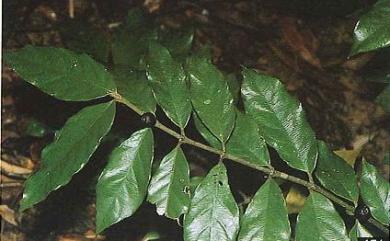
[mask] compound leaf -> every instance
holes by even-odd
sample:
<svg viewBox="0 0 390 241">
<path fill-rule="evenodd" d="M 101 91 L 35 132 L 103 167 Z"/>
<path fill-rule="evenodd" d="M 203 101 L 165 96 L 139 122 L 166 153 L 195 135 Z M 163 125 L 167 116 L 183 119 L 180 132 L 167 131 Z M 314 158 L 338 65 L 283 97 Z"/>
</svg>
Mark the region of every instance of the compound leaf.
<svg viewBox="0 0 390 241">
<path fill-rule="evenodd" d="M 389 225 L 390 221 L 390 214 L 389 210 L 390 204 L 390 186 L 389 182 L 384 179 L 377 171 L 375 167 L 367 162 L 368 161 L 363 160 L 362 165 L 362 169 L 360 175 L 360 190 L 362 198 L 364 202 L 370 209 L 372 216 L 379 221 L 385 225 Z"/>
<path fill-rule="evenodd" d="M 390 46 L 390 29 L 389 25 L 390 21 L 390 1 L 386 0 L 379 0 L 373 7 L 372 9 L 362 16 L 356 25 L 354 31 L 354 43 L 351 51 L 351 55 L 354 55 L 358 53 L 365 52 L 385 47 Z"/>
<path fill-rule="evenodd" d="M 127 68 L 120 66 L 116 66 L 113 72 L 114 80 L 117 86 L 117 90 L 120 95 L 127 101 L 134 105 L 144 112 L 155 112 L 156 108 L 156 101 L 153 95 L 152 90 L 148 84 L 148 80 L 144 71 L 131 70 Z"/>
<path fill-rule="evenodd" d="M 111 75 L 102 65 L 96 62 L 86 54 L 77 54 L 71 51 L 62 48 L 46 47 L 35 47 L 29 45 L 19 50 L 7 52 L 4 55 L 5 61 L 24 79 L 31 84 L 37 87 L 42 91 L 59 99 L 67 101 L 84 101 L 94 99 L 105 96 L 116 91 L 116 88 Z"/>
<path fill-rule="evenodd" d="M 223 143 L 227 141 L 234 127 L 235 119 L 235 111 L 233 98 L 223 74 L 205 57 L 193 56 L 187 60 L 187 71 L 191 84 L 190 86 L 191 100 L 195 110 L 197 112 L 198 116 L 211 132 Z"/>
<path fill-rule="evenodd" d="M 168 50 L 164 47 L 156 42 L 151 42 L 149 48 L 149 53 L 146 60 L 147 64 L 147 75 L 157 101 L 169 118 L 177 125 L 182 128 L 185 127 L 189 119 L 192 109 L 191 103 L 189 97 L 189 92 L 187 87 L 185 74 L 181 64 L 173 60 Z"/>
<path fill-rule="evenodd" d="M 191 201 L 189 212 L 185 215 L 184 222 L 184 241 L 197 241 L 201 240 L 206 241 L 212 241 L 216 240 L 221 241 L 231 241 L 236 240 L 239 227 L 239 211 L 236 203 L 230 190 L 225 166 L 221 163 L 212 169 L 195 190 L 195 193 Z"/>
<path fill-rule="evenodd" d="M 272 179 L 268 179 L 257 192 L 248 206 L 243 216 L 242 215 L 241 227 L 238 240 L 243 241 L 259 241 L 290 240 L 290 236 L 291 230 L 288 218 L 288 214 L 285 202 L 281 191 L 276 182 Z"/>
<path fill-rule="evenodd" d="M 190 200 L 190 190 L 189 167 L 184 154 L 180 146 L 178 146 L 164 157 L 152 178 L 151 182 L 148 189 L 148 201 L 157 206 L 157 212 L 160 216 L 165 214 L 168 218 L 176 219 L 182 214 L 186 213 L 188 209 Z"/>
<path fill-rule="evenodd" d="M 20 205 L 21 211 L 29 208 L 46 198 L 49 193 L 67 184 L 75 173 L 79 172 L 88 161 L 98 146 L 101 140 L 107 133 L 110 129 L 115 115 L 115 102 L 109 102 L 92 106 L 86 107 L 69 119 L 61 130 L 60 130 L 53 143 L 49 144 L 42 152 L 41 169 L 32 175 L 25 183 L 25 190 Z"/>
<path fill-rule="evenodd" d="M 96 218 L 96 231 L 99 233 L 108 227 L 132 215 L 139 207 L 142 203 L 147 193 L 147 188 L 151 174 L 151 169 L 153 158 L 153 151 L 154 147 L 153 140 L 153 134 L 151 129 L 143 129 L 132 134 L 130 138 L 125 141 L 115 148 L 111 154 L 107 165 L 98 179 L 96 190 L 97 197 L 96 206 L 97 213 Z"/>
<path fill-rule="evenodd" d="M 328 149 L 327 145 L 322 141 L 318 141 L 318 147 L 319 155 L 318 160 L 317 167 L 314 173 L 323 186 L 336 194 L 349 200 L 356 204 L 358 199 L 359 192 L 358 191 L 357 182 L 354 170 L 350 165 L 338 156 Z"/>
<path fill-rule="evenodd" d="M 267 143 L 277 150 L 279 154 L 291 167 L 308 172 L 312 172 L 315 166 L 317 157 L 317 142 L 313 131 L 307 121 L 301 105 L 295 98 L 291 97 L 283 85 L 278 79 L 258 73 L 255 70 L 245 69 L 243 71 L 244 80 L 241 91 L 244 99 L 245 110 L 250 114 L 259 126 L 262 135 L 265 139 Z"/>
<path fill-rule="evenodd" d="M 298 216 L 297 220 L 296 229 L 296 241 L 326 241 L 331 240 L 338 241 L 347 241 L 349 240 L 345 226 L 343 221 L 335 209 L 332 203 L 327 198 L 316 192 L 312 192 L 305 202 L 304 208 L 303 209 Z"/>
</svg>

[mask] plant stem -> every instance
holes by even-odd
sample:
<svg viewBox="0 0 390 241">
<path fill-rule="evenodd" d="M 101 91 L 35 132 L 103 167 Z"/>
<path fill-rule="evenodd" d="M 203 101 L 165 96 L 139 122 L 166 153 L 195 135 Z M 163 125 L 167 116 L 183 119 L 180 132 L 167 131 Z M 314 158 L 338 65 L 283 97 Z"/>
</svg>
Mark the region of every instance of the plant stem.
<svg viewBox="0 0 390 241">
<path fill-rule="evenodd" d="M 309 189 L 317 192 L 321 194 L 331 200 L 335 203 L 345 208 L 348 215 L 353 215 L 354 213 L 355 207 L 349 204 L 343 200 L 332 193 L 317 185 L 312 181 L 307 181 L 280 171 L 274 169 L 269 167 L 259 166 L 247 160 L 228 154 L 223 151 L 204 144 L 182 135 L 173 130 L 168 127 L 157 121 L 155 127 L 181 141 L 181 143 L 190 145 L 207 151 L 216 154 L 232 161 L 236 162 L 253 169 L 260 171 L 269 175 L 273 177 L 279 178 L 304 186 Z M 117 93 L 112 93 L 111 95 L 117 102 L 125 104 L 127 106 L 141 116 L 144 112 L 131 103 L 129 102 Z M 388 235 L 389 234 L 389 230 L 379 222 L 372 218 L 371 217 L 368 221 L 383 232 Z"/>
</svg>

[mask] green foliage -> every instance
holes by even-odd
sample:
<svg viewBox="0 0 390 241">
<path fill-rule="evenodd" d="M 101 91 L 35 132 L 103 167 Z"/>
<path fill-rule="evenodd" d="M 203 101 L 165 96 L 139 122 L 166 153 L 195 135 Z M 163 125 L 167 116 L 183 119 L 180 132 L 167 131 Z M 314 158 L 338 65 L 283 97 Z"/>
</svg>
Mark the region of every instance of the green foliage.
<svg viewBox="0 0 390 241">
<path fill-rule="evenodd" d="M 164 157 L 158 168 L 154 174 L 148 189 L 148 201 L 157 205 L 157 214 L 161 215 L 165 214 L 167 217 L 175 219 L 180 217 L 183 214 L 187 212 L 190 199 L 190 190 L 189 167 L 187 161 L 181 148 L 178 146 Z"/>
<path fill-rule="evenodd" d="M 73 175 L 82 169 L 98 146 L 101 140 L 107 133 L 110 129 L 115 115 L 115 102 L 110 102 L 96 105 L 85 108 L 67 121 L 65 125 L 56 136 L 54 142 L 49 145 L 42 151 L 41 166 L 40 170 L 34 173 L 25 183 L 25 190 L 20 205 L 22 211 L 33 206 L 47 197 L 49 193 L 68 183 Z"/>
<path fill-rule="evenodd" d="M 374 166 L 363 160 L 362 165 L 362 169 L 360 175 L 360 189 L 362 198 L 366 204 L 370 209 L 371 213 L 376 219 L 384 224 L 389 225 L 390 223 L 390 214 L 389 210 L 390 204 L 390 186 L 389 182 L 384 179 L 376 170 Z"/>
<path fill-rule="evenodd" d="M 147 188 L 151 174 L 151 169 L 153 157 L 153 135 L 151 129 L 144 129 L 134 133 L 129 139 L 113 150 L 106 167 L 99 178 L 96 190 L 97 196 L 96 207 L 97 211 L 96 222 L 96 228 L 98 233 L 110 226 L 133 214 L 142 203 L 147 193 Z"/>
<path fill-rule="evenodd" d="M 373 237 L 373 235 L 358 221 L 356 221 L 356 222 L 352 228 L 349 233 L 349 237 L 351 241 L 358 241 L 358 238 L 365 237 L 365 238 L 369 237 Z"/>
<path fill-rule="evenodd" d="M 358 200 L 358 189 L 356 180 L 355 173 L 352 167 L 348 164 L 341 158 L 328 149 L 325 143 L 319 140 L 318 145 L 319 155 L 317 167 L 315 171 L 315 175 L 319 180 L 323 186 L 340 196 L 352 201 L 356 204 Z"/>
<path fill-rule="evenodd" d="M 354 43 L 352 47 L 351 54 L 352 55 L 373 50 L 390 46 L 390 30 L 389 26 L 390 20 L 390 0 L 379 0 L 373 7 L 373 8 L 361 17 L 355 27 L 354 34 Z"/>
<path fill-rule="evenodd" d="M 69 101 L 82 101 L 94 99 L 105 96 L 117 90 L 111 76 L 104 66 L 96 62 L 86 54 L 77 54 L 66 49 L 49 47 L 35 47 L 30 45 L 19 50 L 5 53 L 4 58 L 7 63 L 24 79 L 44 92 L 59 99 Z"/>
<path fill-rule="evenodd" d="M 146 60 L 147 64 L 147 75 L 157 101 L 171 120 L 181 128 L 185 128 L 190 116 L 192 109 L 191 103 L 189 98 L 189 94 L 186 82 L 186 77 L 183 69 L 181 65 L 172 59 L 168 49 L 157 43 L 151 42 L 149 48 L 149 52 Z"/>
<path fill-rule="evenodd" d="M 198 116 L 210 131 L 223 143 L 227 141 L 234 127 L 236 114 L 233 102 L 233 98 L 223 74 L 205 57 L 193 56 L 187 60 L 187 73 L 190 80 L 190 87 L 191 101 Z"/>
<path fill-rule="evenodd" d="M 190 208 L 184 219 L 184 240 L 187 241 L 209 240 L 230 241 L 236 240 L 239 228 L 239 211 L 236 203 L 230 190 L 225 166 L 221 163 L 212 169 L 199 185 L 196 189 L 191 201 Z"/>
<path fill-rule="evenodd" d="M 277 150 L 282 159 L 288 163 L 291 167 L 311 173 L 314 170 L 317 158 L 317 146 L 314 133 L 306 120 L 302 106 L 297 100 L 290 96 L 285 88 L 280 81 L 272 77 L 260 74 L 254 70 L 244 69 L 243 74 L 244 80 L 241 92 L 243 96 L 246 110 L 253 118 L 260 127 L 260 131 L 268 144 Z"/>
<path fill-rule="evenodd" d="M 349 240 L 345 226 L 343 221 L 334 208 L 333 204 L 325 197 L 318 193 L 312 192 L 305 202 L 304 208 L 299 214 L 297 219 L 296 234 L 296 240 L 303 241 L 321 241 L 334 240 L 345 241 Z"/>
<path fill-rule="evenodd" d="M 192 28 L 181 30 L 159 29 L 139 8 L 130 11 L 125 21 L 115 33 L 112 42 L 108 47 L 112 51 L 114 64 L 110 71 L 87 55 L 60 48 L 28 46 L 20 50 L 5 53 L 5 60 L 21 77 L 46 93 L 62 100 L 71 101 L 86 101 L 108 96 L 114 100 L 86 107 L 68 120 L 53 142 L 42 151 L 42 167 L 26 181 L 20 209 L 25 210 L 42 201 L 53 191 L 68 183 L 71 179 L 87 162 L 111 127 L 115 114 L 116 102 L 124 104 L 140 115 L 152 117 L 158 104 L 173 123 L 181 129 L 179 133 L 158 121 L 153 123 L 154 129 L 159 129 L 178 139 L 176 147 L 163 158 L 152 174 L 154 154 L 154 144 L 153 129 L 139 129 L 113 150 L 98 181 L 96 201 L 97 205 L 96 228 L 98 233 L 132 215 L 136 212 L 145 199 L 156 206 L 157 214 L 178 220 L 184 215 L 184 240 L 222 241 L 227 240 L 349 240 L 344 223 L 331 201 L 344 207 L 351 213 L 357 202 L 359 194 L 354 170 L 329 150 L 325 143 L 318 141 L 306 119 L 301 104 L 287 92 L 279 80 L 246 68 L 242 71 L 243 85 L 239 76 L 225 74 L 212 64 L 208 48 L 203 48 L 196 54 L 191 54 L 194 32 Z M 253 197 L 244 213 L 240 214 L 238 206 L 229 185 L 227 171 L 223 163 L 227 157 L 236 162 L 264 172 L 270 176 Z M 361 169 L 359 190 L 362 199 L 371 210 L 373 217 L 384 224 L 389 224 L 389 183 L 369 164 L 364 161 Z M 298 217 L 295 230 L 290 223 L 284 198 L 278 180 L 283 180 L 302 185 L 311 191 Z M 190 145 L 220 155 L 219 163 L 212 168 L 206 176 L 190 176 L 190 166 L 182 149 L 182 145 Z M 276 149 L 282 159 L 296 171 L 306 171 L 309 175 L 309 181 L 293 175 L 297 172 L 283 173 L 273 169 L 269 152 L 267 144 Z M 78 52 L 86 52 L 102 62 L 106 60 L 106 49 L 95 53 L 95 47 L 84 44 L 72 44 L 81 34 L 76 34 L 68 46 Z M 210 146 L 184 136 L 191 115 L 197 129 Z M 352 220 L 356 224 L 350 231 L 351 241 L 364 234 L 364 224 Z M 30 132 L 37 136 L 43 135 L 43 129 L 36 125 Z M 385 1 L 381 1 L 373 8 L 378 8 Z M 316 178 L 310 178 L 313 171 Z M 349 220 L 353 217 L 342 217 Z"/>
<path fill-rule="evenodd" d="M 290 240 L 290 224 L 288 218 L 287 207 L 281 191 L 277 183 L 273 179 L 268 179 L 257 192 L 248 206 L 242 218 L 240 232 L 238 240 L 245 241 L 270 241 L 279 240 L 281 241 L 286 240 L 286 241 Z"/>
</svg>

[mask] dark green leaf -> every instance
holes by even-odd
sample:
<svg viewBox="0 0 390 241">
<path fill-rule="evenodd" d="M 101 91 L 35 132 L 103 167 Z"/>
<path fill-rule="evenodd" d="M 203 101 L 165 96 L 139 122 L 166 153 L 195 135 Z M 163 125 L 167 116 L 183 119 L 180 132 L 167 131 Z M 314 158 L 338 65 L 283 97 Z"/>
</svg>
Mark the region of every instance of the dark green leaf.
<svg viewBox="0 0 390 241">
<path fill-rule="evenodd" d="M 195 112 L 193 115 L 193 117 L 196 128 L 203 137 L 211 146 L 220 150 L 222 150 L 222 144 L 218 139 L 218 138 L 214 136 L 201 120 L 199 118 Z"/>
<path fill-rule="evenodd" d="M 97 195 L 96 208 L 97 212 L 96 219 L 96 229 L 98 233 L 110 226 L 133 214 L 139 207 L 142 203 L 147 193 L 147 189 L 151 173 L 154 146 L 153 141 L 153 134 L 151 129 L 143 129 L 132 134 L 130 138 L 125 141 L 119 146 L 112 151 L 107 165 L 99 178 L 96 190 Z"/>
<path fill-rule="evenodd" d="M 168 50 L 156 42 L 151 42 L 149 49 L 149 53 L 147 57 L 147 75 L 157 101 L 169 118 L 177 125 L 182 128 L 185 127 L 189 119 L 192 109 L 191 103 L 189 97 L 189 92 L 187 86 L 185 73 L 181 65 L 173 60 Z"/>
<path fill-rule="evenodd" d="M 227 143 L 226 148 L 226 152 L 231 155 L 245 159 L 255 164 L 262 166 L 268 166 L 270 162 L 270 158 L 267 147 L 263 138 L 259 133 L 258 127 L 251 117 L 237 111 L 237 116 L 236 120 L 235 127 L 231 136 Z"/>
<path fill-rule="evenodd" d="M 315 167 L 317 156 L 317 142 L 314 134 L 306 119 L 302 106 L 295 98 L 291 97 L 281 82 L 275 78 L 255 72 L 255 70 L 245 69 L 243 71 L 244 81 L 242 87 L 242 93 L 246 110 L 254 119 L 259 126 L 262 135 L 265 139 L 267 143 L 277 150 L 280 156 L 292 167 L 311 173 Z"/>
<path fill-rule="evenodd" d="M 322 141 L 318 141 L 318 148 L 319 154 L 317 166 L 315 173 L 316 176 L 323 186 L 338 195 L 352 201 L 356 204 L 359 196 L 355 173 L 353 168 L 341 158 L 328 149 L 327 145 Z"/>
<path fill-rule="evenodd" d="M 364 202 L 370 209 L 372 216 L 379 221 L 384 224 L 389 225 L 390 221 L 390 214 L 389 210 L 390 204 L 390 186 L 389 182 L 384 179 L 377 171 L 375 167 L 364 160 L 363 160 L 362 164 L 362 168 L 360 176 L 360 189 L 362 198 Z"/>
<path fill-rule="evenodd" d="M 172 56 L 176 57 L 181 58 L 187 55 L 191 49 L 194 36 L 194 32 L 193 28 L 189 27 L 188 27 L 183 30 L 168 30 L 160 33 L 160 38 L 161 44 L 165 46 L 170 52 Z"/>
<path fill-rule="evenodd" d="M 184 219 L 184 241 L 198 241 L 200 240 L 209 241 L 219 240 L 217 241 L 231 241 L 236 240 L 239 227 L 239 210 L 230 190 L 227 177 L 226 169 L 222 163 L 221 163 L 213 168 L 197 188 L 191 202 L 190 208 Z"/>
<path fill-rule="evenodd" d="M 390 165 L 390 151 L 386 153 L 384 157 L 383 162 L 385 165 Z"/>
<path fill-rule="evenodd" d="M 145 72 L 141 71 L 130 70 L 129 68 L 121 67 L 116 66 L 113 72 L 114 80 L 117 86 L 117 90 L 120 95 L 127 101 L 134 105 L 144 112 L 155 112 L 156 108 L 156 102 L 151 89 L 148 83 Z"/>
<path fill-rule="evenodd" d="M 62 38 L 67 48 L 76 52 L 81 53 L 85 53 L 91 55 L 95 59 L 99 61 L 106 62 L 108 61 L 108 56 L 110 48 L 110 44 L 105 34 L 101 31 L 91 25 L 80 19 L 76 20 L 72 19 L 67 21 L 59 26 L 59 31 Z"/>
<path fill-rule="evenodd" d="M 270 158 L 267 147 L 264 140 L 260 134 L 257 126 L 251 117 L 237 111 L 237 116 L 236 120 L 235 127 L 231 136 L 226 145 L 226 153 L 231 155 L 245 159 L 251 162 L 260 166 L 269 166 Z M 198 117 L 194 114 L 194 119 L 195 125 L 197 129 L 200 133 L 210 145 L 218 149 L 222 149 L 221 143 L 207 128 Z"/>
<path fill-rule="evenodd" d="M 352 241 L 358 241 L 358 238 L 363 238 L 373 237 L 371 233 L 358 221 L 357 220 L 355 224 L 352 228 L 349 233 L 349 237 L 351 240 Z"/>
<path fill-rule="evenodd" d="M 231 74 L 225 74 L 225 78 L 227 82 L 229 89 L 233 97 L 235 103 L 238 103 L 240 95 L 240 91 L 241 87 L 239 82 L 236 77 L 234 73 L 229 73 Z"/>
<path fill-rule="evenodd" d="M 148 189 L 148 201 L 157 206 L 157 213 L 160 215 L 165 215 L 170 218 L 175 219 L 187 212 L 190 200 L 190 190 L 189 167 L 184 154 L 181 148 L 178 146 L 164 157 L 155 173 L 154 173 Z"/>
<path fill-rule="evenodd" d="M 80 55 L 65 49 L 49 47 L 35 47 L 28 45 L 22 49 L 15 51 L 5 53 L 4 58 L 7 63 L 24 79 L 44 92 L 57 98 L 62 100 L 73 101 L 82 101 L 94 99 L 105 96 L 112 92 L 116 91 L 115 85 L 109 72 L 102 65 L 97 63 L 90 56 L 83 54 Z"/>
<path fill-rule="evenodd" d="M 388 85 L 379 95 L 376 99 L 376 102 L 379 103 L 385 112 L 390 115 L 390 85 Z"/>
<path fill-rule="evenodd" d="M 41 169 L 32 175 L 25 183 L 25 190 L 20 205 L 21 211 L 29 208 L 46 198 L 50 192 L 55 190 L 67 184 L 71 179 L 74 174 L 81 170 L 88 161 L 98 146 L 101 140 L 107 133 L 110 129 L 115 115 L 115 105 L 114 101 L 84 108 L 74 116 L 70 118 L 56 136 L 54 142 L 48 145 L 42 152 Z"/>
<path fill-rule="evenodd" d="M 276 182 L 272 179 L 268 179 L 266 183 L 259 189 L 248 206 L 243 217 L 242 215 L 241 227 L 238 240 L 243 241 L 269 241 L 280 240 L 278 241 L 286 240 L 286 241 L 290 240 L 290 236 L 291 230 L 288 218 L 287 208 L 281 191 Z"/>
<path fill-rule="evenodd" d="M 326 241 L 330 240 L 335 241 L 347 241 L 349 240 L 345 226 L 343 221 L 335 209 L 332 203 L 326 198 L 320 194 L 315 192 L 312 192 L 305 202 L 304 208 L 303 209 L 298 216 L 297 220 L 296 229 L 296 241 Z"/>
<path fill-rule="evenodd" d="M 113 61 L 115 65 L 122 65 L 136 69 L 141 70 L 145 70 L 145 65 L 143 62 L 143 57 L 147 52 L 150 41 L 157 40 L 157 31 L 152 27 L 147 25 L 136 28 L 129 28 L 131 29 L 123 28 L 115 33 L 112 45 L 112 51 Z"/>
<path fill-rule="evenodd" d="M 229 88 L 223 74 L 207 59 L 203 57 L 194 56 L 188 59 L 187 68 L 188 76 L 191 82 L 190 90 L 192 103 L 199 117 L 211 132 L 223 143 L 227 141 L 233 129 L 235 120 L 235 112 L 232 94 L 230 93 Z"/>
<path fill-rule="evenodd" d="M 379 0 L 373 7 L 370 11 L 363 15 L 355 27 L 354 34 L 354 43 L 351 51 L 351 55 L 354 55 L 358 53 L 365 52 L 385 47 L 390 46 L 390 30 L 389 26 L 390 20 L 390 1 L 386 0 Z"/>
<path fill-rule="evenodd" d="M 124 22 L 124 26 L 123 27 L 128 29 L 131 30 L 140 27 L 148 21 L 148 19 L 146 19 L 144 11 L 139 7 L 134 7 L 128 11 L 128 13 Z"/>
</svg>

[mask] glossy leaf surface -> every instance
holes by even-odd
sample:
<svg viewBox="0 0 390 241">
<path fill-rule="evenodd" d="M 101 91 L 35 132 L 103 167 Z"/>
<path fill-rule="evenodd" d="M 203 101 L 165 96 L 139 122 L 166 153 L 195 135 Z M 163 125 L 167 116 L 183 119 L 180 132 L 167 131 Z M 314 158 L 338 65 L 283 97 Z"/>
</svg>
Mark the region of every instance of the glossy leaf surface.
<svg viewBox="0 0 390 241">
<path fill-rule="evenodd" d="M 149 47 L 149 53 L 146 60 L 147 64 L 147 75 L 157 101 L 169 118 L 177 125 L 182 128 L 185 127 L 189 119 L 192 109 L 191 103 L 189 97 L 189 92 L 187 87 L 185 74 L 181 64 L 173 60 L 168 50 L 164 47 L 156 42 L 152 42 Z"/>
<path fill-rule="evenodd" d="M 352 228 L 349 233 L 349 237 L 351 240 L 352 241 L 358 241 L 358 238 L 366 238 L 373 237 L 371 233 L 358 221 L 356 221 L 356 222 Z"/>
<path fill-rule="evenodd" d="M 25 183 L 25 190 L 20 205 L 22 211 L 31 207 L 37 203 L 43 200 L 53 191 L 67 184 L 75 173 L 79 172 L 88 161 L 100 143 L 101 139 L 105 136 L 110 129 L 115 115 L 115 102 L 109 102 L 92 106 L 86 107 L 69 119 L 56 136 L 54 142 L 50 144 L 42 150 L 41 164 L 41 168 L 31 176 L 28 179 Z"/>
<path fill-rule="evenodd" d="M 148 189 L 148 201 L 157 206 L 157 213 L 160 215 L 165 215 L 170 218 L 175 219 L 188 210 L 190 199 L 190 190 L 189 167 L 183 151 L 180 147 L 177 147 L 164 157 L 156 171 L 153 175 L 151 182 Z"/>
<path fill-rule="evenodd" d="M 242 218 L 240 231 L 238 240 L 243 241 L 259 241 L 290 240 L 290 236 L 291 230 L 288 218 L 287 208 L 281 190 L 275 181 L 271 179 L 268 179 L 257 192 L 248 206 Z"/>
<path fill-rule="evenodd" d="M 355 27 L 354 32 L 354 43 L 352 47 L 351 54 L 352 55 L 359 53 L 373 50 L 390 46 L 390 30 L 389 26 L 390 20 L 390 1 L 386 0 L 379 0 L 373 7 L 372 9 L 362 16 Z"/>
<path fill-rule="evenodd" d="M 154 147 L 153 140 L 153 134 L 151 129 L 143 129 L 132 134 L 131 137 L 122 143 L 118 147 L 114 149 L 109 158 L 108 163 L 99 178 L 96 190 L 97 195 L 96 208 L 97 212 L 96 219 L 96 228 L 97 234 L 108 227 L 132 215 L 139 207 L 142 203 L 147 193 L 147 189 L 151 173 L 151 168 L 153 157 L 153 151 Z"/>
<path fill-rule="evenodd" d="M 359 192 L 358 191 L 357 182 L 354 169 L 345 161 L 328 149 L 327 145 L 322 141 L 318 141 L 318 145 L 319 155 L 315 175 L 324 187 L 338 195 L 352 201 L 356 204 L 358 199 Z"/>
<path fill-rule="evenodd" d="M 295 98 L 291 97 L 281 82 L 275 78 L 255 72 L 255 70 L 245 69 L 243 71 L 244 80 L 241 91 L 244 99 L 245 110 L 250 114 L 259 126 L 262 135 L 265 139 L 267 143 L 277 150 L 280 156 L 292 167 L 308 172 L 312 172 L 315 166 L 317 157 L 317 146 L 315 136 L 311 128 L 306 119 L 302 106 Z"/>
<path fill-rule="evenodd" d="M 192 199 L 189 211 L 185 216 L 184 221 L 184 241 L 211 241 L 215 240 L 222 241 L 231 241 L 236 240 L 239 227 L 239 211 L 236 203 L 230 190 L 227 177 L 226 169 L 222 163 L 214 167 L 203 180 L 196 189 Z"/>
<path fill-rule="evenodd" d="M 235 127 L 231 136 L 227 143 L 226 148 L 226 152 L 231 155 L 245 159 L 255 164 L 262 166 L 268 166 L 270 162 L 270 158 L 266 144 L 264 138 L 260 135 L 259 128 L 251 117 L 245 114 L 241 113 L 237 111 L 237 116 L 236 120 Z"/>
<path fill-rule="evenodd" d="M 105 96 L 112 92 L 115 92 L 116 88 L 111 75 L 104 66 L 98 63 L 86 54 L 77 54 L 66 49 L 50 47 L 34 47 L 29 45 L 17 51 L 7 52 L 4 55 L 4 59 L 22 78 L 42 91 L 59 99 L 69 101 L 82 101 L 94 99 Z"/>
<path fill-rule="evenodd" d="M 235 117 L 235 112 L 233 98 L 223 74 L 205 57 L 193 56 L 187 61 L 187 71 L 191 86 L 190 85 L 191 99 L 192 103 L 198 115 L 198 116 L 207 127 L 221 142 L 226 142 L 228 139 L 234 127 Z"/>
<path fill-rule="evenodd" d="M 390 221 L 390 214 L 389 210 L 390 204 L 390 185 L 388 181 L 387 181 L 379 174 L 374 166 L 363 160 L 362 165 L 362 169 L 360 175 L 360 189 L 362 198 L 364 202 L 370 209 L 372 216 L 376 219 L 384 224 L 389 225 Z"/>
<path fill-rule="evenodd" d="M 315 192 L 312 192 L 306 201 L 303 209 L 298 216 L 297 220 L 296 229 L 296 241 L 326 241 L 330 240 L 339 241 L 348 241 L 349 237 L 347 236 L 347 232 L 343 221 L 335 209 L 332 203 L 326 198 L 320 194 Z"/>
<path fill-rule="evenodd" d="M 141 111 L 146 112 L 155 112 L 156 108 L 156 102 L 152 92 L 152 90 L 148 84 L 148 81 L 144 71 L 129 70 L 128 68 L 120 67 L 115 67 L 113 72 L 114 80 L 117 86 L 117 92 L 127 101 L 138 107 Z"/>
</svg>

